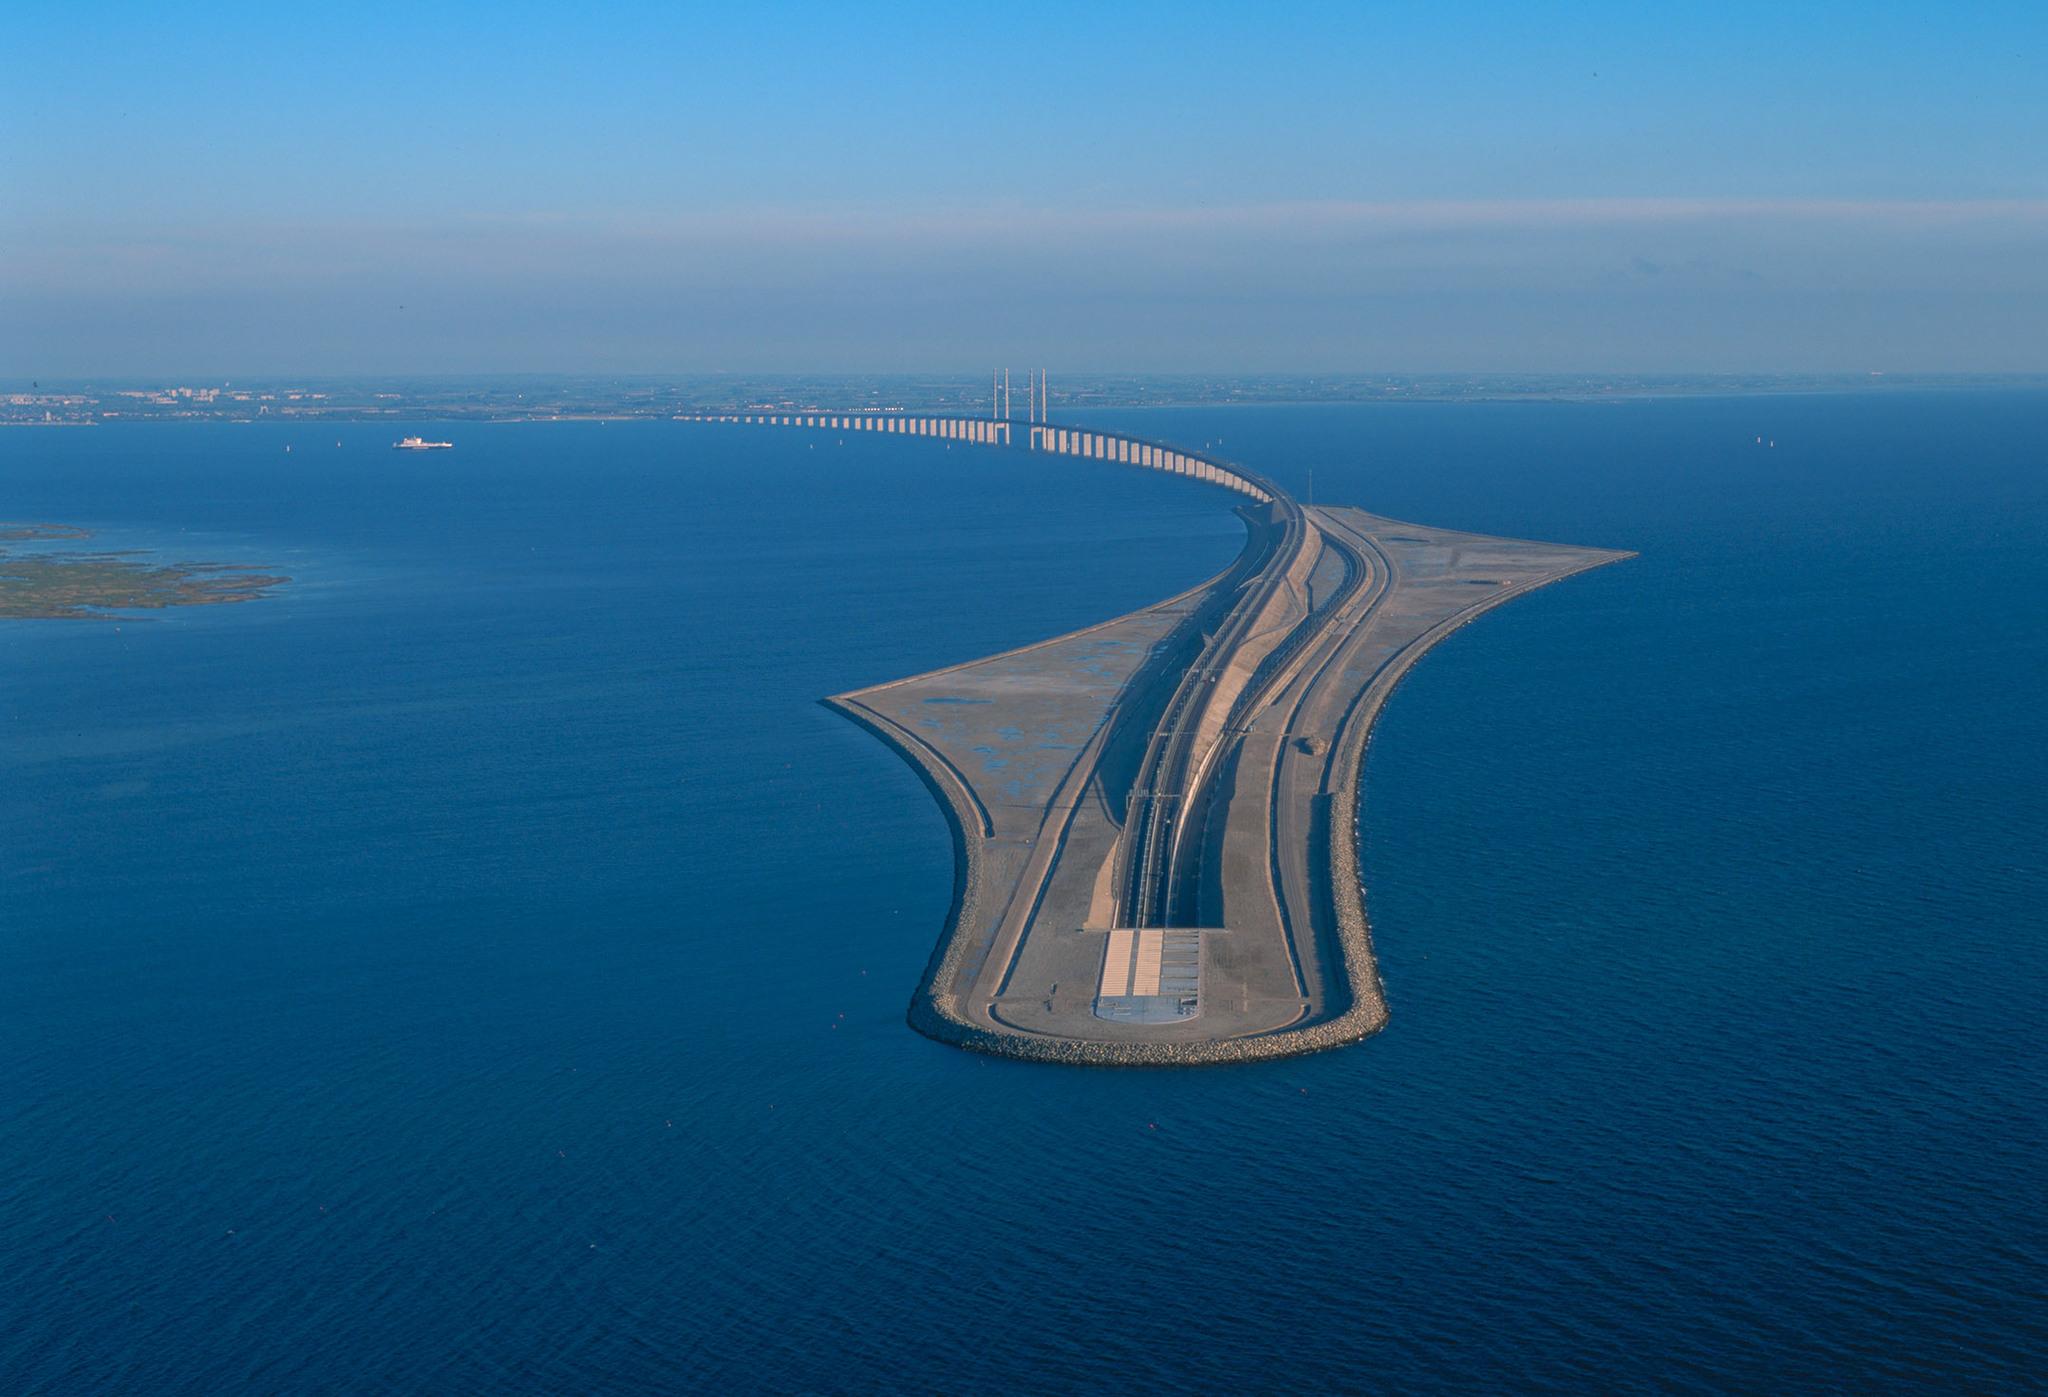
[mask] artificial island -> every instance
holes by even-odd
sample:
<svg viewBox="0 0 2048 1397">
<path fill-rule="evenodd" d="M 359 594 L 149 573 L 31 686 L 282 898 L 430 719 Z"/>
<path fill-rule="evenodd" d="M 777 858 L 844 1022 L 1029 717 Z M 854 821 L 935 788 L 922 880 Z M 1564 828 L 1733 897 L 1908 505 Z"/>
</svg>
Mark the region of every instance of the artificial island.
<svg viewBox="0 0 2048 1397">
<path fill-rule="evenodd" d="M 956 887 L 945 931 L 912 1003 L 911 1024 L 931 1037 L 1003 1056 L 1080 1063 L 1174 1066 L 1313 1052 L 1370 1035 L 1387 1020 L 1357 865 L 1359 788 L 1368 733 L 1394 686 L 1428 649 L 1480 614 L 1552 581 L 1634 555 L 1625 552 L 1482 536 L 1394 521 L 1352 508 L 1304 505 L 1264 476 L 1200 453 L 1097 428 L 1052 425 L 1040 381 L 1024 421 L 1012 419 L 1000 388 L 990 417 L 860 413 L 683 414 L 681 420 L 897 434 L 1083 457 L 1194 478 L 1232 493 L 1247 534 L 1235 563 L 1188 591 L 1126 616 L 1001 654 L 824 700 L 889 744 L 916 769 L 949 817 L 956 853 Z"/>
</svg>

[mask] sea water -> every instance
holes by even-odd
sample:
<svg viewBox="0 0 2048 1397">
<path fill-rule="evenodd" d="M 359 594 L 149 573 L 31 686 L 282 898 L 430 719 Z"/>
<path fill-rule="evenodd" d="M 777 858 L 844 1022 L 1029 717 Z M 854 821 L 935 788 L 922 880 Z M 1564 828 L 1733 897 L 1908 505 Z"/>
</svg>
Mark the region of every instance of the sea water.
<svg viewBox="0 0 2048 1397">
<path fill-rule="evenodd" d="M 908 768 L 817 698 L 1042 638 L 1162 598 L 1226 564 L 1243 536 L 1222 492 L 1132 469 L 931 442 L 662 423 L 445 425 L 453 452 L 392 453 L 388 426 L 168 424 L 12 432 L 0 439 L 0 518 L 73 523 L 167 561 L 258 562 L 295 580 L 259 602 L 87 621 L 0 623 L 0 1387 L 33 1392 L 868 1390 L 2016 1388 L 2048 1371 L 2044 838 L 2048 838 L 2048 395 L 1983 393 L 1108 412 L 1095 420 L 1243 460 L 1314 498 L 1437 525 L 1640 551 L 1491 613 L 1432 652 L 1390 704 L 1368 754 L 1363 868 L 1392 1023 L 1366 1044 L 1301 1060 L 1190 1071 L 1102 1071 L 1007 1063 L 927 1042 L 902 1017 L 944 919 L 953 864 L 943 819 Z"/>
</svg>

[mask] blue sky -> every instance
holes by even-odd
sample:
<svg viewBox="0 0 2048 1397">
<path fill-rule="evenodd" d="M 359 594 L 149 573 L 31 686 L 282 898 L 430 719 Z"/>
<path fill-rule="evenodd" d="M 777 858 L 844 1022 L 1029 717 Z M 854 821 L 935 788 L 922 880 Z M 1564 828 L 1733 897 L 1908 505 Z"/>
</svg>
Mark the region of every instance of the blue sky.
<svg viewBox="0 0 2048 1397">
<path fill-rule="evenodd" d="M 12 16 L 0 75 L 0 373 L 23 374 L 955 368 L 1006 360 L 1128 370 L 2048 370 L 2048 84 L 2040 75 L 2048 8 L 2038 5 L 1350 5 L 547 7 L 46 7 Z"/>
</svg>

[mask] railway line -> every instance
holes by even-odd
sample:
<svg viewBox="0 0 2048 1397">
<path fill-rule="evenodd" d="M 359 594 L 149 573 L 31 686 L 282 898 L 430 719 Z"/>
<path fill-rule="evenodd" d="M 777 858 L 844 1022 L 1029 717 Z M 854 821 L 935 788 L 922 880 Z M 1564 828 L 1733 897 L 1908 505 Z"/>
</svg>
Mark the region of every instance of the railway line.
<svg viewBox="0 0 2048 1397">
<path fill-rule="evenodd" d="M 1559 579 L 1632 556 L 1613 550 L 1488 537 L 1389 520 L 1350 508 L 1305 507 L 1272 481 L 1228 462 L 1126 435 L 1068 426 L 825 413 L 704 421 L 928 436 L 944 442 L 1077 456 L 1178 475 L 1232 492 L 1248 533 L 1240 556 L 1218 576 L 1154 606 L 1021 649 L 826 699 L 893 747 L 919 772 L 947 815 L 956 854 L 956 891 L 944 932 L 910 1008 L 912 1025 L 935 1038 L 999 1055 L 1078 1063 L 1188 1065 L 1316 1051 L 1367 1036 L 1386 1019 L 1357 866 L 1358 785 L 1367 735 L 1398 681 L 1432 646 L 1496 606 Z"/>
</svg>

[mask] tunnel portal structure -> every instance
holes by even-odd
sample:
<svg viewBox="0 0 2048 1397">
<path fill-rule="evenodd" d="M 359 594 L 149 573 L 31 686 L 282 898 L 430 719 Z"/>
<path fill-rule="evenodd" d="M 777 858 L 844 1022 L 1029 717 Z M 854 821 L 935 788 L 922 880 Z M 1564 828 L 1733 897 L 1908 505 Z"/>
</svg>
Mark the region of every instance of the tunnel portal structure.
<svg viewBox="0 0 2048 1397">
<path fill-rule="evenodd" d="M 1490 537 L 1403 523 L 1351 508 L 1304 505 L 1265 477 L 1201 453 L 1096 428 L 893 412 L 685 414 L 686 421 L 893 433 L 1078 456 L 1182 475 L 1234 493 L 1247 537 L 1232 565 L 1193 588 L 1142 610 L 1006 653 L 836 696 L 823 701 L 890 744 L 920 775 L 947 814 L 956 852 L 956 885 L 946 928 L 909 1010 L 912 1026 L 934 1038 L 1002 1056 L 1080 1063 L 1176 1066 L 1308 1053 L 1366 1037 L 1387 1021 L 1358 867 L 1359 785 L 1370 728 L 1396 684 L 1431 647 L 1484 612 L 1548 583 L 1634 555 L 1619 551 Z"/>
</svg>

